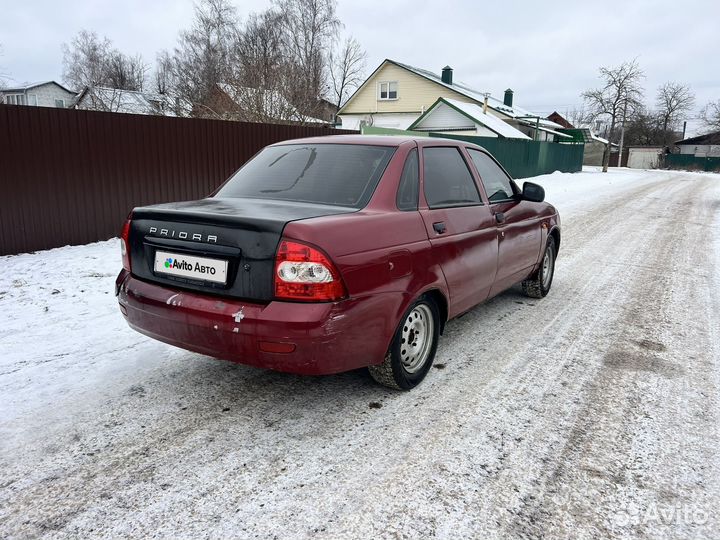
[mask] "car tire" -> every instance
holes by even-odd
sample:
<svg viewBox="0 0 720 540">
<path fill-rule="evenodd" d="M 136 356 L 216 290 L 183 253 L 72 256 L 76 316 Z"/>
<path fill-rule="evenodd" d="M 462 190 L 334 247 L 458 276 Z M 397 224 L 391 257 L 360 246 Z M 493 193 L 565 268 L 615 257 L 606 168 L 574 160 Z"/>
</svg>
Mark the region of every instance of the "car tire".
<svg viewBox="0 0 720 540">
<path fill-rule="evenodd" d="M 524 294 L 532 298 L 542 298 L 547 295 L 551 287 L 554 275 L 555 262 L 557 251 L 555 245 L 555 241 L 553 236 L 549 236 L 547 242 L 539 268 L 532 277 L 522 282 L 522 286 Z"/>
<path fill-rule="evenodd" d="M 394 335 L 393 340 L 383 362 L 377 365 L 372 365 L 368 367 L 370 374 L 376 382 L 388 387 L 403 390 L 409 390 L 416 386 L 424 379 L 431 367 L 436 353 L 440 330 L 439 310 L 436 304 L 432 299 L 423 296 L 414 302 L 404 314 Z"/>
</svg>

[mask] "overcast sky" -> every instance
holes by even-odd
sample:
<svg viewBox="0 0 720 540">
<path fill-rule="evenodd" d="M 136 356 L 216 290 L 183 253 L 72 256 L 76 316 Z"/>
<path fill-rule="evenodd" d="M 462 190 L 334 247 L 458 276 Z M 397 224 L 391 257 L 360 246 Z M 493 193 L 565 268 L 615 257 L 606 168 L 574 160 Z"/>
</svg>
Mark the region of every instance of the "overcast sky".
<svg viewBox="0 0 720 540">
<path fill-rule="evenodd" d="M 581 104 L 580 92 L 597 84 L 597 68 L 602 65 L 612 65 L 637 57 L 645 73 L 646 101 L 652 103 L 658 85 L 669 80 L 690 84 L 697 95 L 697 109 L 709 101 L 720 99 L 720 1 L 716 0 L 593 2 L 579 0 L 556 2 L 535 0 L 491 2 L 461 1 L 425 2 L 421 0 L 338 0 L 338 12 L 347 33 L 355 36 L 368 51 L 368 74 L 386 57 L 437 72 L 447 64 L 454 68 L 454 78 L 500 98 L 506 87 L 515 90 L 515 103 L 539 113 L 561 112 Z M 190 26 L 193 14 L 193 0 L 101 0 L 69 3 L 45 0 L 22 1 L 0 0 L 0 70 L 17 83 L 62 78 L 61 46 L 83 27 L 107 36 L 123 53 L 141 53 L 147 62 L 154 63 L 156 51 L 173 48 L 178 30 Z M 269 7 L 269 0 L 235 1 L 240 17 Z"/>
</svg>

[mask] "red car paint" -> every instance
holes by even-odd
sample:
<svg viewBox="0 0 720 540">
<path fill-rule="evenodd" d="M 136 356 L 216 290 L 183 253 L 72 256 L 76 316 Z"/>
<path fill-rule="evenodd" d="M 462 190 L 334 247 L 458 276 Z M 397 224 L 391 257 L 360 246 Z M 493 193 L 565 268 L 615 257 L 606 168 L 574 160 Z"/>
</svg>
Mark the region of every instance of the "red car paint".
<svg viewBox="0 0 720 540">
<path fill-rule="evenodd" d="M 353 136 L 334 136 L 290 142 L 372 145 L 397 147 L 369 203 L 357 212 L 289 221 L 281 237 L 319 247 L 339 269 L 348 297 L 340 301 L 311 303 L 273 300 L 268 303 L 251 302 L 151 283 L 123 270 L 117 278 L 116 288 L 122 313 L 133 328 L 156 339 L 203 354 L 260 367 L 302 374 L 325 374 L 341 372 L 382 362 L 401 317 L 411 302 L 423 294 L 432 294 L 438 303 L 444 323 L 535 273 L 549 235 L 554 235 L 557 247 L 560 241 L 559 216 L 550 204 L 519 200 L 490 204 L 480 177 L 466 149 L 480 149 L 472 144 L 444 139 Z M 449 146 L 459 148 L 477 184 L 484 205 L 429 209 L 423 191 L 423 148 Z M 418 211 L 398 211 L 396 199 L 400 177 L 410 150 L 418 148 L 420 167 Z M 439 234 L 432 224 L 443 222 L 446 230 Z M 495 213 L 503 213 L 505 222 L 498 224 Z"/>
</svg>

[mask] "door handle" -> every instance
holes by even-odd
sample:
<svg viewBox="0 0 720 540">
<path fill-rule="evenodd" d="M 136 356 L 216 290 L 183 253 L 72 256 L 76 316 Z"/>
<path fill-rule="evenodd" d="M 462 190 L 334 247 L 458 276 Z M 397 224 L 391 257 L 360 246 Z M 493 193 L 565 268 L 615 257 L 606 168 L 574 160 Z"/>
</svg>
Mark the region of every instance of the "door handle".
<svg viewBox="0 0 720 540">
<path fill-rule="evenodd" d="M 499 224 L 501 224 L 505 222 L 505 214 L 502 212 L 498 212 L 494 214 L 495 216 L 496 222 Z"/>
<path fill-rule="evenodd" d="M 446 227 L 444 222 L 435 222 L 437 223 L 433 223 L 433 228 L 438 234 L 442 234 L 446 231 Z"/>
</svg>

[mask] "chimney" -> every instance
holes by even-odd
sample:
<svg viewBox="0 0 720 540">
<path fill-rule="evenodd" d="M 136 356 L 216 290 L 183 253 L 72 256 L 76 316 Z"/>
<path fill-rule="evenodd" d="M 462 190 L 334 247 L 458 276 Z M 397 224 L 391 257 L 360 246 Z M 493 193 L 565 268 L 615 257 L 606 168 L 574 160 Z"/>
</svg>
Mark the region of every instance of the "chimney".
<svg viewBox="0 0 720 540">
<path fill-rule="evenodd" d="M 509 107 L 512 107 L 513 103 L 513 91 L 509 88 L 505 90 L 504 97 L 504 104 Z"/>
<path fill-rule="evenodd" d="M 445 66 L 442 70 L 442 74 L 441 79 L 443 83 L 447 84 L 452 85 L 453 77 L 453 69 L 449 66 Z"/>
</svg>

